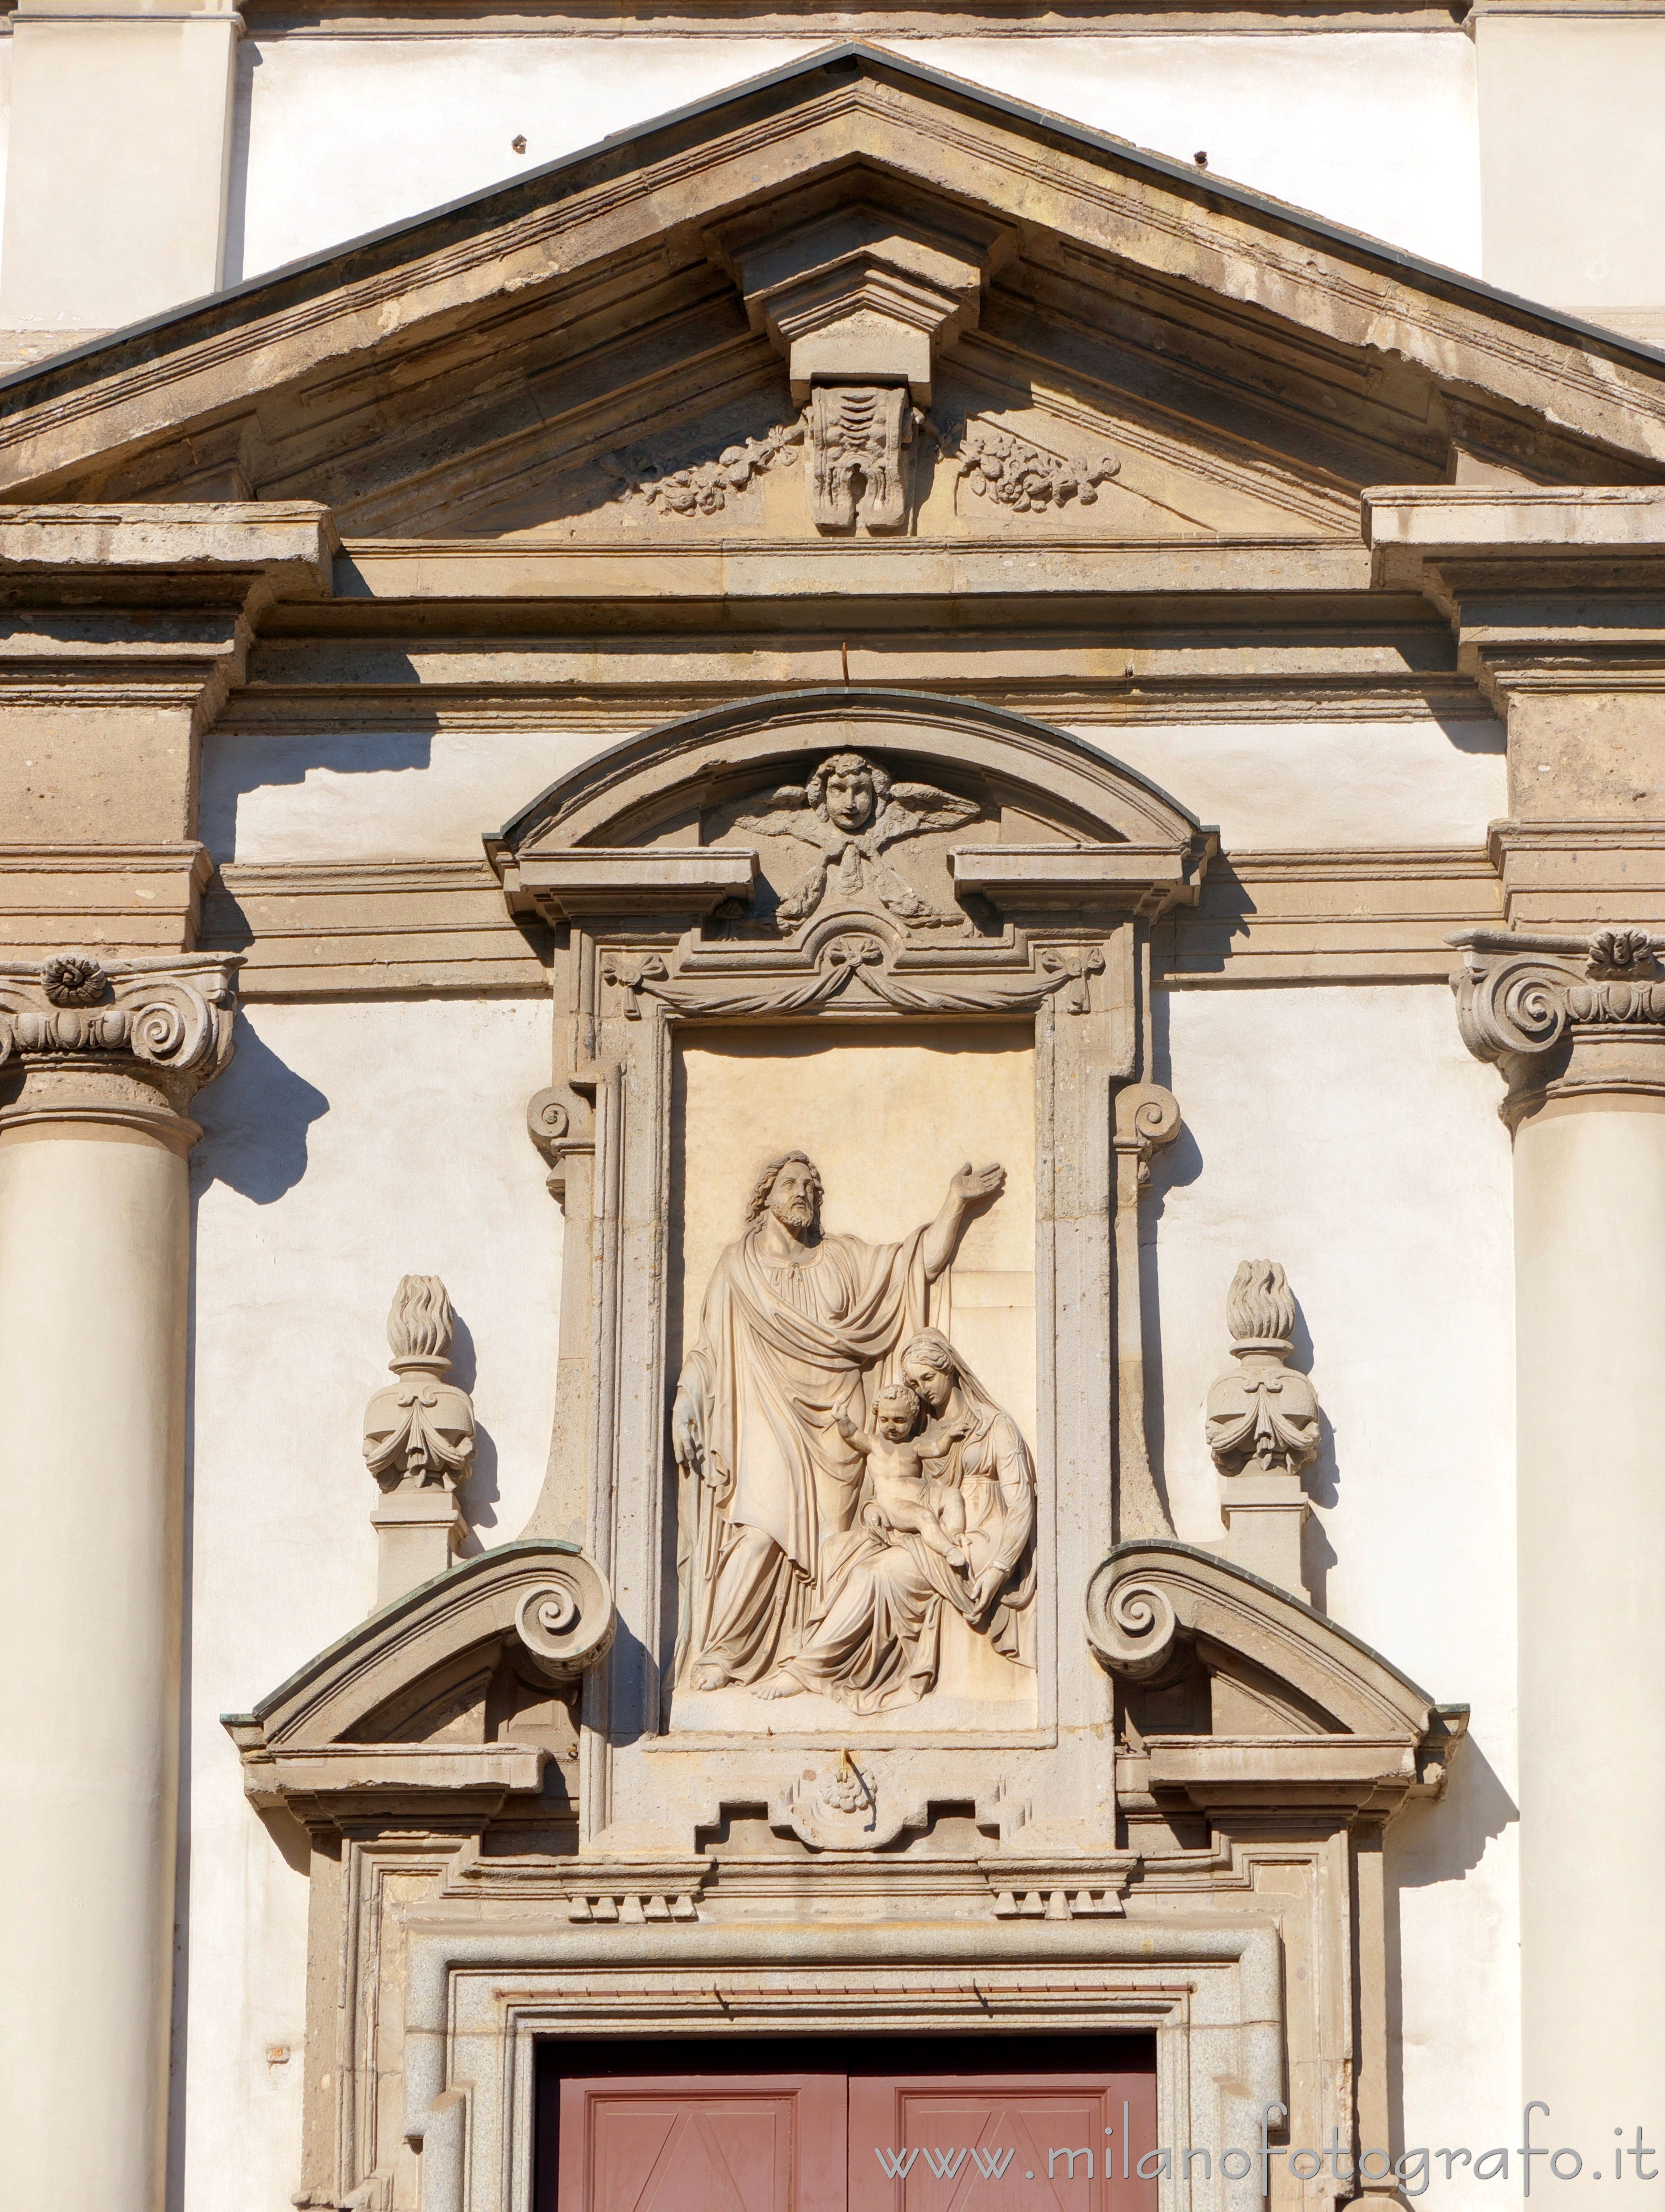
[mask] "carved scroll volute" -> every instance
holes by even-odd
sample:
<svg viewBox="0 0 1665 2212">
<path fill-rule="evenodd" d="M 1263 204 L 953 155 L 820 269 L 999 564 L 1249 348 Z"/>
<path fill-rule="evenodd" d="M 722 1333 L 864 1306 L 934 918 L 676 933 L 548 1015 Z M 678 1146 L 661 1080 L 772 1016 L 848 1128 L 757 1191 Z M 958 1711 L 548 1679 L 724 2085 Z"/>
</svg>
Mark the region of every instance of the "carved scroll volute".
<svg viewBox="0 0 1665 2212">
<path fill-rule="evenodd" d="M 1637 929 L 1606 928 L 1587 937 L 1472 930 L 1447 940 L 1464 951 L 1464 966 L 1452 980 L 1462 1040 L 1477 1057 L 1498 1066 L 1510 1087 L 1501 1112 L 1511 1127 L 1547 1098 L 1572 1093 L 1608 1091 L 1665 1096 L 1665 979 L 1658 963 L 1665 936 Z"/>
<path fill-rule="evenodd" d="M 118 1121 L 189 1141 L 200 1133 L 184 1112 L 195 1092 L 222 1073 L 232 1056 L 235 981 L 240 955 L 104 962 L 88 951 L 55 955 L 42 963 L 0 963 L 0 1061 L 22 1064 L 23 1090 L 3 1110 L 8 1122 L 84 1117 Z"/>
<path fill-rule="evenodd" d="M 562 1685 L 576 1680 L 599 1664 L 611 1647 L 617 1625 L 613 1600 L 606 1579 L 586 1557 L 575 1553 L 554 1568 L 524 1595 L 515 1613 L 515 1632 L 535 1670 L 553 1683 Z"/>
<path fill-rule="evenodd" d="M 1085 1601 L 1087 1641 L 1101 1663 L 1115 1674 L 1134 1680 L 1144 1680 L 1164 1671 L 1173 1656 L 1180 1625 L 1175 1607 L 1168 1595 L 1158 1585 L 1125 1576 L 1113 1557 L 1102 1563 L 1089 1581 Z"/>
</svg>

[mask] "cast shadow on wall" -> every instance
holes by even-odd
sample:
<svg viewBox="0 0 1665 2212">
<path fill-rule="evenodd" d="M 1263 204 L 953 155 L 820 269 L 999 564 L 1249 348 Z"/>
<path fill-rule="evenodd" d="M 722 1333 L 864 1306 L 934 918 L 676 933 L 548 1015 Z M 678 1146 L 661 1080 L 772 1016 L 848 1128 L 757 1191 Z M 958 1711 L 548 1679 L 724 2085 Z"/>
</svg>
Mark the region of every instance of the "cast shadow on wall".
<svg viewBox="0 0 1665 2212">
<path fill-rule="evenodd" d="M 1466 1738 L 1450 1765 L 1445 1792 L 1438 1801 L 1408 1803 L 1388 1830 L 1384 1845 L 1385 1929 L 1389 2111 L 1395 2116 L 1395 2157 L 1401 2156 L 1409 2147 L 1403 2136 L 1405 2085 L 1403 2042 L 1404 2016 L 1401 1909 L 1405 1892 L 1461 1881 L 1479 1867 L 1490 1844 L 1519 1818 L 1518 1808 L 1473 1735 Z"/>
<path fill-rule="evenodd" d="M 475 1411 L 474 1451 L 462 1498 L 467 1532 L 458 1550 L 460 1557 L 476 1557 L 489 1547 L 479 1531 L 496 1528 L 500 1496 L 498 1449 L 494 1438 Z M 449 1380 L 473 1396 L 477 1376 L 477 1346 L 465 1316 L 453 1308 L 453 1328 Z"/>
<path fill-rule="evenodd" d="M 234 1056 L 227 1071 L 197 1098 L 195 1109 L 204 1133 L 191 1155 L 193 1192 L 199 1194 L 217 1180 L 259 1206 L 273 1203 L 300 1182 L 307 1165 L 307 1132 L 331 1108 L 326 1096 L 288 1065 L 264 1042 L 240 1009 L 235 1018 Z"/>
<path fill-rule="evenodd" d="M 413 715 L 405 718 L 416 726 L 387 732 L 212 736 L 204 746 L 199 815 L 200 835 L 219 866 L 238 861 L 240 802 L 255 792 L 287 786 L 305 787 L 308 775 L 322 770 L 338 776 L 422 772 L 431 766 L 434 729 Z M 415 684 L 417 672 L 406 654 L 393 653 L 377 655 L 376 677 L 387 684 Z"/>
</svg>

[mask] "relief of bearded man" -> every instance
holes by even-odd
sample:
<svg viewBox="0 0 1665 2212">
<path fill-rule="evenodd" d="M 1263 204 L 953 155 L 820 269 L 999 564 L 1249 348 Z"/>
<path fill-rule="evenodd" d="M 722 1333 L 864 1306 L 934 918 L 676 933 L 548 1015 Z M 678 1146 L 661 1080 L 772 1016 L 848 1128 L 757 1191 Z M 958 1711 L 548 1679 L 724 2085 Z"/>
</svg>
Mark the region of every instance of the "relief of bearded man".
<svg viewBox="0 0 1665 2212">
<path fill-rule="evenodd" d="M 878 1244 L 821 1229 L 822 1178 L 801 1151 L 769 1162 L 754 1186 L 744 1234 L 720 1255 L 706 1291 L 697 1339 L 683 1367 L 671 1415 L 672 1446 L 696 1510 L 684 1516 L 685 1649 L 678 1672 L 699 1691 L 758 1680 L 796 1650 L 810 1614 L 823 1542 L 852 1527 L 864 1465 L 838 1432 L 841 1413 L 860 1426 L 866 1415 L 863 1376 L 893 1359 L 900 1345 L 928 1323 L 928 1286 L 951 1266 L 969 1218 L 999 1196 L 1006 1177 L 999 1165 L 958 1170 L 936 1219 L 897 1244 Z"/>
</svg>

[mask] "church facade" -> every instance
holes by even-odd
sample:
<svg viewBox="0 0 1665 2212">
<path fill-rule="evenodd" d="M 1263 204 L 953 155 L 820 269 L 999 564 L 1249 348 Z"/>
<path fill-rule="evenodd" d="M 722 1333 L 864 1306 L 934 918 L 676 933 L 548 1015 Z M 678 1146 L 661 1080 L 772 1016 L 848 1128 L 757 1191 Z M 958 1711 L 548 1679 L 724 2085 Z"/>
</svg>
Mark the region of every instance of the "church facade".
<svg viewBox="0 0 1665 2212">
<path fill-rule="evenodd" d="M 1528 126 L 1571 66 L 1650 82 L 1653 19 L 1638 9 L 1587 48 L 1528 9 L 1048 20 L 920 16 L 835 43 L 819 18 L 617 24 L 36 9 L 13 18 L 0 398 L 5 737 L 0 856 L 0 1356 L 13 1475 L 0 1759 L 21 1862 L 0 1895 L 0 2112 L 19 2202 L 86 2212 L 1287 2212 L 1368 2197 L 1467 2208 L 1652 2176 L 1662 2130 L 1665 1498 L 1655 1438 L 1665 1329 L 1665 332 L 1650 246 L 1590 189 L 1552 234 Z M 1102 128 L 1111 81 L 1157 113 L 1190 60 L 1224 139 L 1253 112 L 1267 166 L 1248 183 Z M 372 95 L 458 173 L 406 205 L 344 122 L 337 208 L 302 180 L 326 115 Z M 1364 66 L 1397 133 L 1310 213 L 1269 112 L 1346 123 Z M 106 133 L 62 195 L 48 188 L 76 85 Z"/>
</svg>

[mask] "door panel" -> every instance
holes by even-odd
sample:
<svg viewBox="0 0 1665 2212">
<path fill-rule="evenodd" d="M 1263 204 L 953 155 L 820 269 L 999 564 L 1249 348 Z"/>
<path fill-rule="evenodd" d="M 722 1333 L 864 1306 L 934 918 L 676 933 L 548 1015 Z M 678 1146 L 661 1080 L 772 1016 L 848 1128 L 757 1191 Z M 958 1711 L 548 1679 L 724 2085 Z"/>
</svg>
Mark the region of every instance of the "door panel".
<svg viewBox="0 0 1665 2212">
<path fill-rule="evenodd" d="M 961 2075 L 855 2077 L 849 2082 L 849 2212 L 1156 2212 L 1158 2184 L 1135 2172 L 1139 2155 L 1155 2148 L 1154 2081 L 1152 2075 Z M 1123 2124 L 1131 2131 L 1127 2177 L 1123 2179 Z"/>
<path fill-rule="evenodd" d="M 839 2075 L 657 2076 L 566 2079 L 560 2087 L 559 2212 L 845 2212 L 846 2102 L 844 2079 Z"/>
</svg>

